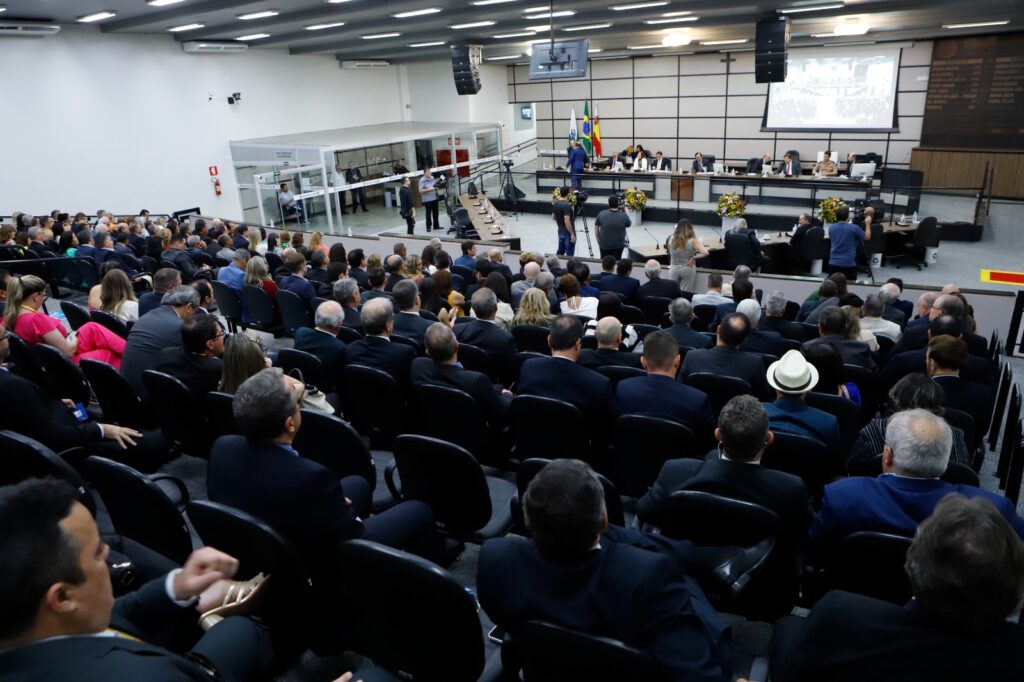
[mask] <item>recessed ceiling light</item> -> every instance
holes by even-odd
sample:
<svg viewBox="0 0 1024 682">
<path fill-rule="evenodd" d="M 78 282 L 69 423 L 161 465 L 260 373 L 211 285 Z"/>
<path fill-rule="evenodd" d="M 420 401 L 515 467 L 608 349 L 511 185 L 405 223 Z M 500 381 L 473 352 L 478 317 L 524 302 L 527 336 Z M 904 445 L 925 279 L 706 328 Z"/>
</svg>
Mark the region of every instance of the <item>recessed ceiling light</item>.
<svg viewBox="0 0 1024 682">
<path fill-rule="evenodd" d="M 777 13 L 784 14 L 801 13 L 805 12 L 820 11 L 835 9 L 839 9 L 844 7 L 844 3 L 839 3 L 835 4 L 829 4 L 800 7 L 793 7 L 777 9 Z"/>
<path fill-rule="evenodd" d="M 689 34 L 684 32 L 672 32 L 663 37 L 662 44 L 667 47 L 676 47 L 690 44 L 691 38 Z"/>
<path fill-rule="evenodd" d="M 865 20 L 860 15 L 841 17 L 835 27 L 833 32 L 837 35 L 862 35 L 868 32 L 869 27 Z"/>
<path fill-rule="evenodd" d="M 699 44 L 707 46 L 721 45 L 736 44 L 740 44 L 747 43 L 749 39 L 729 39 L 727 40 L 701 41 Z"/>
<path fill-rule="evenodd" d="M 265 33 L 256 33 L 237 37 L 235 40 L 242 41 L 258 40 L 265 38 L 270 37 L 271 34 Z"/>
<path fill-rule="evenodd" d="M 178 3 L 185 0 L 147 0 L 147 4 L 154 7 L 161 7 L 170 5 Z"/>
<path fill-rule="evenodd" d="M 0 6 L 0 13 L 4 12 L 8 8 L 5 6 Z"/>
<path fill-rule="evenodd" d="M 430 8 L 426 8 L 398 13 L 391 15 L 395 18 L 407 18 L 438 13 L 442 11 L 441 8 L 432 7 Z"/>
<path fill-rule="evenodd" d="M 570 32 L 576 31 L 593 30 L 602 29 L 611 27 L 612 24 L 608 23 L 604 23 L 602 24 L 594 24 L 582 26 L 576 26 L 563 28 L 562 30 Z"/>
<path fill-rule="evenodd" d="M 90 23 L 114 17 L 118 14 L 113 11 L 102 11 L 99 12 L 83 16 L 77 18 L 77 21 L 83 23 Z"/>
<path fill-rule="evenodd" d="M 238 15 L 237 18 L 244 21 L 249 20 L 253 20 L 278 16 L 279 12 L 276 10 L 266 10 L 262 11 Z"/>
<path fill-rule="evenodd" d="M 386 38 L 397 37 L 402 34 L 398 32 L 389 32 L 391 33 L 370 34 L 361 36 L 361 39 L 367 40 L 380 39 Z"/>
<path fill-rule="evenodd" d="M 491 57 L 486 57 L 485 60 L 490 61 L 494 61 L 516 59 L 523 56 L 520 54 L 513 54 L 511 55 L 507 55 Z"/>
<path fill-rule="evenodd" d="M 305 27 L 306 30 L 314 31 L 321 30 L 343 26 L 345 25 L 345 22 L 334 22 L 330 23 L 326 23 L 310 25 Z"/>
<path fill-rule="evenodd" d="M 205 24 L 201 23 L 192 23 L 190 24 L 180 25 L 168 29 L 169 32 L 181 32 L 186 31 L 193 30 L 205 27 Z"/>
<path fill-rule="evenodd" d="M 636 50 L 657 49 L 667 47 L 666 45 L 660 44 L 651 44 L 649 45 L 644 45 L 628 46 L 628 50 Z"/>
<path fill-rule="evenodd" d="M 659 16 L 663 17 L 673 17 L 690 15 L 693 13 L 690 11 L 677 11 L 675 12 L 670 12 L 664 13 Z"/>
<path fill-rule="evenodd" d="M 349 2 L 351 0 L 327 0 L 328 5 L 329 4 L 340 4 Z"/>
<path fill-rule="evenodd" d="M 450 25 L 449 28 L 456 30 L 490 26 L 494 25 L 497 22 L 493 21 L 480 21 L 467 23 L 462 24 Z"/>
<path fill-rule="evenodd" d="M 534 7 L 521 10 L 525 13 L 532 13 L 541 12 L 550 8 L 546 6 L 542 6 L 538 7 Z"/>
<path fill-rule="evenodd" d="M 1006 25 L 1010 23 L 1010 20 L 995 20 L 997 21 L 978 22 L 954 24 L 944 24 L 943 29 L 956 29 L 982 27 Z"/>
<path fill-rule="evenodd" d="M 563 11 L 546 12 L 530 15 L 525 17 L 526 20 L 533 20 L 551 18 L 573 16 L 577 13 L 573 10 L 561 10 Z"/>
<path fill-rule="evenodd" d="M 643 23 L 650 25 L 655 25 L 688 22 L 693 22 L 699 20 L 700 17 L 696 16 L 684 16 L 680 17 L 677 17 L 658 19 L 645 20 Z"/>
<path fill-rule="evenodd" d="M 410 44 L 409 43 L 408 47 L 415 48 L 430 47 L 437 46 L 442 46 L 447 43 L 444 41 L 429 41 L 431 42 L 426 42 Z"/>
<path fill-rule="evenodd" d="M 656 1 L 611 6 L 612 11 L 624 11 L 654 7 L 667 5 L 670 3 L 666 0 L 660 0 Z"/>
<path fill-rule="evenodd" d="M 475 0 L 469 4 L 476 6 L 485 6 L 499 4 L 503 4 L 518 1 L 516 0 Z"/>
<path fill-rule="evenodd" d="M 497 34 L 492 36 L 493 38 L 498 39 L 502 39 L 532 36 L 538 33 L 535 31 L 522 31 L 524 32 L 519 32 L 503 34 Z"/>
</svg>

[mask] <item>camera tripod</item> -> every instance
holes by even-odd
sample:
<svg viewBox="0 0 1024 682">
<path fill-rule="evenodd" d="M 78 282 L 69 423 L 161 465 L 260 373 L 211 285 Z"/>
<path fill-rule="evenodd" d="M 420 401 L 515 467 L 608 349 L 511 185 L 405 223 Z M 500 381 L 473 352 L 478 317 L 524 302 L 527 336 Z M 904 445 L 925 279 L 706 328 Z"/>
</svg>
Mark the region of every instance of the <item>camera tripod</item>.
<svg viewBox="0 0 1024 682">
<path fill-rule="evenodd" d="M 589 257 L 593 257 L 594 255 L 587 217 L 586 217 L 584 212 L 585 204 L 585 199 L 581 200 L 578 198 L 575 206 L 574 207 L 574 214 L 578 217 L 582 218 L 583 224 L 583 230 L 587 243 Z"/>
<path fill-rule="evenodd" d="M 499 170 L 500 182 L 499 196 L 503 197 L 508 203 L 513 214 L 515 214 L 518 221 L 518 197 L 519 191 L 515 184 L 511 169 L 511 161 L 507 164 L 503 163 Z"/>
</svg>

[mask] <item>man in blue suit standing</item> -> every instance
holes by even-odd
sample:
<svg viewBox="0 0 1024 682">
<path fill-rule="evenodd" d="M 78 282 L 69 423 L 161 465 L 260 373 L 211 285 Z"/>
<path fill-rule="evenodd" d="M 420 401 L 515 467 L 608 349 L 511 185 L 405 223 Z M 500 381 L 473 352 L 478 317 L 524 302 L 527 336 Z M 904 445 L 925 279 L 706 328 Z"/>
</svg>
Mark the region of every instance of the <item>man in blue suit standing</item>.
<svg viewBox="0 0 1024 682">
<path fill-rule="evenodd" d="M 847 478 L 825 486 L 821 509 L 810 529 L 811 544 L 823 546 L 857 531 L 885 531 L 913 535 L 919 523 L 931 515 L 939 501 L 952 492 L 969 497 L 983 496 L 988 498 L 1009 522 L 1019 537 L 1024 538 L 1024 521 L 1016 514 L 1014 504 L 1004 497 L 972 486 L 945 482 L 939 477 L 946 471 L 952 446 L 952 433 L 948 424 L 940 417 L 926 410 L 916 409 L 898 412 L 890 420 L 886 429 L 886 444 L 882 456 L 883 474 L 877 478 L 857 477 Z"/>
<path fill-rule="evenodd" d="M 569 151 L 567 164 L 571 175 L 571 185 L 574 190 L 581 190 L 581 176 L 585 166 L 587 156 L 577 140 L 573 140 Z"/>
<path fill-rule="evenodd" d="M 771 428 L 774 432 L 810 437 L 826 445 L 830 452 L 840 453 L 840 437 L 837 419 L 834 415 L 806 405 L 805 396 L 818 382 L 818 370 L 806 360 L 799 350 L 790 350 L 779 360 L 769 365 L 765 379 L 776 392 L 776 400 L 765 405 Z"/>
</svg>

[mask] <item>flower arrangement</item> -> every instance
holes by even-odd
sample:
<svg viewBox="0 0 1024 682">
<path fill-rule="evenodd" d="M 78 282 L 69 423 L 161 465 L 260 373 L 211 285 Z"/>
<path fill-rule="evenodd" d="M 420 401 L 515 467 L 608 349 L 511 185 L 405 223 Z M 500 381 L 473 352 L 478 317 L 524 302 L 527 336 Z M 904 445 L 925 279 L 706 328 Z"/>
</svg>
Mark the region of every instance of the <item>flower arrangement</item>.
<svg viewBox="0 0 1024 682">
<path fill-rule="evenodd" d="M 570 190 L 569 194 L 564 198 L 569 204 L 574 206 L 577 202 L 576 190 Z M 554 202 L 560 200 L 561 198 L 560 188 L 555 188 L 552 193 L 551 199 L 553 203 Z"/>
<path fill-rule="evenodd" d="M 716 213 L 723 217 L 737 218 L 742 217 L 745 213 L 746 202 L 736 193 L 727 193 L 720 196 L 717 203 Z"/>
<path fill-rule="evenodd" d="M 824 222 L 832 223 L 836 221 L 836 214 L 837 210 L 848 206 L 845 202 L 835 197 L 829 197 L 821 201 L 819 208 L 819 215 Z"/>
<path fill-rule="evenodd" d="M 641 212 L 644 210 L 647 202 L 647 197 L 645 193 L 634 186 L 633 188 L 628 188 L 625 193 L 625 208 L 632 211 Z"/>
</svg>

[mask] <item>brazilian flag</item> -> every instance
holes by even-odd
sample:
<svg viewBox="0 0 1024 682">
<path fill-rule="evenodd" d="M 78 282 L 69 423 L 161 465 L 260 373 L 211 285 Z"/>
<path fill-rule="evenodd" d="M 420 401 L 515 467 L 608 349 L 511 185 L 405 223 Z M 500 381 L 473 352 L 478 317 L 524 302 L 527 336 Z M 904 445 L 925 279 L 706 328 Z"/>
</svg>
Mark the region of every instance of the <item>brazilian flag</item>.
<svg viewBox="0 0 1024 682">
<path fill-rule="evenodd" d="M 591 156 L 593 151 L 591 138 L 592 136 L 592 123 L 589 114 L 589 103 L 585 102 L 582 123 L 581 144 L 588 156 Z"/>
</svg>

